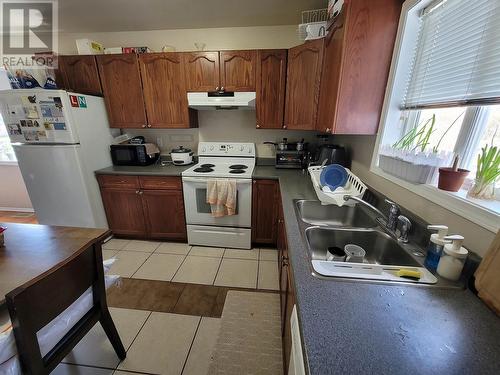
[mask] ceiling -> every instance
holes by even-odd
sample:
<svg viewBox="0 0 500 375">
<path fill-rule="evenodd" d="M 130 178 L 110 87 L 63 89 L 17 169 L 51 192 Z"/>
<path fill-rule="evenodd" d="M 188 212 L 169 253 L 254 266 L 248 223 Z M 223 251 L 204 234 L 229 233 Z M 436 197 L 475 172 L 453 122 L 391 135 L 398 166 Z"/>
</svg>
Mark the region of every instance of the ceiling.
<svg viewBox="0 0 500 375">
<path fill-rule="evenodd" d="M 106 32 L 175 29 L 231 27 L 246 26 L 263 26 L 297 24 L 301 22 L 301 11 L 313 9 L 326 8 L 328 0 L 84 0 L 64 0 L 59 2 L 59 31 L 64 32 Z"/>
</svg>

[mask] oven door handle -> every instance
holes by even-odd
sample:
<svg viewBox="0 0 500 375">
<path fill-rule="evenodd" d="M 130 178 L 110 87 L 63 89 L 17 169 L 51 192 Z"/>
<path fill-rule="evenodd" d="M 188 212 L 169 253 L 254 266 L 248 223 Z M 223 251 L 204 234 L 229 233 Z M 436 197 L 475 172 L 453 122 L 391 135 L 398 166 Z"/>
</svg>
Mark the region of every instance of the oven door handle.
<svg viewBox="0 0 500 375">
<path fill-rule="evenodd" d="M 186 177 L 182 177 L 182 181 L 185 182 L 190 182 L 201 183 L 206 182 L 209 180 L 206 178 Z M 250 179 L 237 179 L 237 184 L 251 184 L 252 180 Z M 216 178 L 214 179 L 218 179 L 222 180 L 226 178 Z"/>
</svg>

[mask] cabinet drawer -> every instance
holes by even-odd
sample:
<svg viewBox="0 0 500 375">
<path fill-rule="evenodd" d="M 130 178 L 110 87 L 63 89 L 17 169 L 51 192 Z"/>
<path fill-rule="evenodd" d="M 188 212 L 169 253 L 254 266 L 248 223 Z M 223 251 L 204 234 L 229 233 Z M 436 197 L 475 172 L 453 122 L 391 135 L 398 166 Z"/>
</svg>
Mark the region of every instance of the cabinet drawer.
<svg viewBox="0 0 500 375">
<path fill-rule="evenodd" d="M 140 188 L 139 180 L 137 176 L 117 175 L 98 175 L 97 178 L 100 186 L 103 187 L 127 188 Z"/>
<path fill-rule="evenodd" d="M 146 189 L 174 190 L 182 190 L 182 183 L 180 177 L 166 177 L 144 176 L 140 176 L 140 184 L 141 188 Z"/>
</svg>

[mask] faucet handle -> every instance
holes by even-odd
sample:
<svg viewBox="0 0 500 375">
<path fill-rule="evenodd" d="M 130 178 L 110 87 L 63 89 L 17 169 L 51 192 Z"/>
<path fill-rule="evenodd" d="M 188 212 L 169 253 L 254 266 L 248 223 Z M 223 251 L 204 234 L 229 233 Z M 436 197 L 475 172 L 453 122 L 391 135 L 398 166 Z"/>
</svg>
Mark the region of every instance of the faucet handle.
<svg viewBox="0 0 500 375">
<path fill-rule="evenodd" d="M 387 203 L 391 206 L 391 210 L 396 209 L 399 211 L 399 206 L 394 202 L 386 198 L 385 201 Z"/>
<path fill-rule="evenodd" d="M 401 224 L 400 234 L 398 240 L 404 243 L 408 243 L 408 234 L 412 226 L 411 222 L 406 216 L 400 215 L 398 216 L 398 220 L 402 225 Z"/>
</svg>

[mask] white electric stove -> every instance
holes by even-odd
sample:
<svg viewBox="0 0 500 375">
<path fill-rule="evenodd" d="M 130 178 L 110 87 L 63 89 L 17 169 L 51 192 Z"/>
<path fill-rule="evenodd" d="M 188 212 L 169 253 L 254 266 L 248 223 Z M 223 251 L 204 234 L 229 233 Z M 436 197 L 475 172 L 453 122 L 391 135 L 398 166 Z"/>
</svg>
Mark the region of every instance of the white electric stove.
<svg viewBox="0 0 500 375">
<path fill-rule="evenodd" d="M 194 245 L 251 249 L 252 175 L 255 165 L 255 143 L 200 142 L 198 148 L 198 163 L 182 173 L 186 220 L 187 225 L 188 243 Z M 235 215 L 219 217 L 211 216 L 210 204 L 206 203 L 207 182 L 212 179 L 235 179 L 237 186 L 237 206 Z"/>
</svg>

